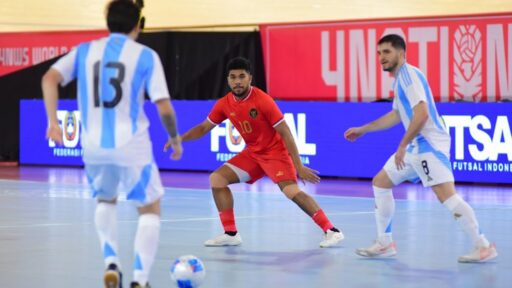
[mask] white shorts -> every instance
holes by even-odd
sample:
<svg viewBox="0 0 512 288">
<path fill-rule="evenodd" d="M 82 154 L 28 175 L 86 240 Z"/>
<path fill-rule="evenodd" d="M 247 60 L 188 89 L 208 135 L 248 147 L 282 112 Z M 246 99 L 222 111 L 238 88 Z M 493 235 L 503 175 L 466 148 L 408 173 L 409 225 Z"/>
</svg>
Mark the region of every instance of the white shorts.
<svg viewBox="0 0 512 288">
<path fill-rule="evenodd" d="M 448 182 L 454 182 L 454 178 L 449 159 L 445 154 L 435 151 L 437 152 L 428 152 L 419 154 L 415 154 L 407 152 L 404 158 L 405 166 L 402 170 L 397 170 L 395 162 L 395 153 L 390 157 L 383 168 L 392 182 L 397 185 L 405 181 L 417 182 L 421 181 L 424 187 L 428 187 Z"/>
<path fill-rule="evenodd" d="M 126 193 L 126 199 L 134 201 L 137 207 L 145 206 L 154 202 L 161 198 L 164 194 L 164 190 L 161 181 L 158 169 L 154 162 L 146 165 L 120 166 L 113 164 L 86 164 L 85 167 L 87 177 L 93 191 L 93 196 L 101 200 L 109 201 L 117 198 L 120 193 Z"/>
<path fill-rule="evenodd" d="M 83 161 L 87 164 L 115 164 L 121 166 L 142 166 L 153 161 L 153 157 L 152 144 L 149 138 L 149 135 L 147 131 L 143 131 L 143 132 L 135 134 L 131 140 L 124 145 L 114 148 L 116 149 L 98 147 L 90 143 L 88 143 L 87 138 L 82 139 L 81 142 L 83 149 Z"/>
</svg>

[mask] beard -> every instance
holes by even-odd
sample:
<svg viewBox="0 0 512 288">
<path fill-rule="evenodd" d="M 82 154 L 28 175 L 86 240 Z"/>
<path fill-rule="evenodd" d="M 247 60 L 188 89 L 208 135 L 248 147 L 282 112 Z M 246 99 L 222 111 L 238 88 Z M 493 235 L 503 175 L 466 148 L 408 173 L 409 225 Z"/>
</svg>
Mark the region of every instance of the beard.
<svg viewBox="0 0 512 288">
<path fill-rule="evenodd" d="M 399 62 L 398 58 L 396 59 L 394 60 L 396 61 L 388 61 L 389 66 L 387 68 L 383 67 L 383 71 L 389 72 L 393 72 L 397 67 Z"/>
<path fill-rule="evenodd" d="M 383 67 L 383 71 L 390 72 L 394 71 L 398 64 L 396 61 L 394 64 L 389 66 L 386 68 Z"/>
<path fill-rule="evenodd" d="M 231 91 L 236 97 L 240 97 L 245 96 L 243 95 L 247 92 L 248 88 L 238 87 L 234 87 L 236 88 L 232 88 Z M 236 89 L 241 89 L 240 92 L 237 93 L 235 90 Z"/>
</svg>

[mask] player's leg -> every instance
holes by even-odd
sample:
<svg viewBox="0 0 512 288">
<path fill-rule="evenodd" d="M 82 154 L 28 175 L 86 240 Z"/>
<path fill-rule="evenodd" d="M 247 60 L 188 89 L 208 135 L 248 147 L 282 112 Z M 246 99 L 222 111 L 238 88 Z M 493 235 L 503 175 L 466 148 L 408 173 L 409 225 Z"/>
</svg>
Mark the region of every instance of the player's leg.
<svg viewBox="0 0 512 288">
<path fill-rule="evenodd" d="M 164 195 L 164 191 L 159 174 L 158 167 L 153 163 L 142 166 L 125 167 L 121 182 L 124 184 L 123 188 L 128 191 L 127 195 L 127 199 L 133 201 L 137 207 L 139 215 L 137 228 L 134 243 L 134 254 L 133 277 L 132 287 L 148 287 L 148 281 L 150 272 L 153 265 L 157 250 L 160 236 L 160 198 Z"/>
<path fill-rule="evenodd" d="M 157 250 L 160 237 L 160 200 L 156 201 L 143 207 L 138 208 L 139 216 L 137 230 L 134 243 L 134 269 L 133 282 L 138 284 L 142 287 L 146 287 L 148 284 L 149 274 L 153 265 Z"/>
<path fill-rule="evenodd" d="M 375 205 L 375 216 L 378 241 L 386 246 L 392 243 L 392 222 L 395 211 L 395 203 L 392 191 L 394 185 L 387 173 L 384 169 L 381 169 L 377 175 L 372 179 L 372 187 L 374 195 Z"/>
<path fill-rule="evenodd" d="M 466 255 L 459 257 L 459 262 L 484 262 L 496 257 L 497 253 L 495 245 L 490 243 L 481 232 L 473 208 L 461 197 L 456 192 L 454 182 L 445 182 L 431 187 L 443 205 L 451 212 L 455 219 L 472 241 L 474 248 L 471 252 Z"/>
<path fill-rule="evenodd" d="M 480 231 L 478 222 L 473 209 L 467 202 L 456 193 L 453 174 L 448 156 L 440 152 L 435 151 L 419 154 L 415 168 L 425 187 L 431 187 L 439 200 L 452 214 L 456 220 L 471 239 L 475 248 L 472 252 L 459 258 L 459 262 L 481 262 L 489 260 L 497 256 L 497 253 L 494 245 L 490 245 L 489 241 L 485 237 Z"/>
<path fill-rule="evenodd" d="M 406 164 L 405 168 L 401 170 L 397 170 L 394 160 L 394 153 L 388 160 L 384 166 L 372 180 L 372 185 L 375 203 L 375 218 L 377 230 L 377 238 L 375 242 L 368 247 L 356 249 L 356 253 L 361 256 L 368 257 L 390 257 L 396 255 L 396 245 L 392 237 L 392 224 L 395 211 L 395 202 L 392 192 L 392 188 L 396 185 L 406 180 L 416 177 L 415 172 L 409 163 L 409 156 L 407 153 L 404 160 Z"/>
<path fill-rule="evenodd" d="M 118 255 L 118 230 L 116 202 L 117 202 L 117 190 L 119 182 L 119 172 L 117 167 L 112 165 L 90 165 L 86 164 L 85 168 L 88 179 L 95 196 L 98 200 L 94 216 L 95 227 L 98 235 L 106 269 L 104 275 L 104 284 L 106 288 L 117 288 L 122 286 L 122 274 L 120 271 L 121 267 Z"/>
<path fill-rule="evenodd" d="M 232 193 L 228 186 L 229 184 L 238 183 L 240 182 L 238 175 L 235 171 L 236 167 L 229 164 L 225 164 L 220 167 L 216 170 L 210 174 L 209 179 L 213 197 L 217 208 L 219 212 L 227 210 L 233 210 L 234 202 Z"/>
<path fill-rule="evenodd" d="M 336 244 L 344 238 L 343 234 L 336 228 L 332 224 L 324 212 L 313 198 L 300 189 L 297 184 L 297 174 L 291 158 L 285 149 L 284 151 L 274 151 L 274 154 L 270 155 L 266 155 L 264 160 L 257 161 L 259 165 L 264 172 L 272 181 L 278 185 L 283 193 L 303 210 L 307 214 L 311 217 L 314 221 L 324 232 L 324 239 L 319 245 L 324 248 L 332 246 Z"/>
<path fill-rule="evenodd" d="M 219 217 L 221 221 L 224 231 L 224 233 L 212 239 L 205 241 L 204 246 L 233 246 L 240 245 L 242 241 L 236 226 L 234 212 L 234 202 L 232 193 L 228 186 L 230 184 L 239 182 L 239 178 L 233 169 L 228 165 L 222 165 L 210 175 L 210 183 L 214 200 L 219 213 Z"/>
<path fill-rule="evenodd" d="M 324 212 L 313 198 L 300 189 L 295 180 L 286 180 L 277 183 L 284 194 L 301 208 L 306 214 L 310 216 L 317 225 L 324 231 L 325 235 L 324 240 L 320 242 L 320 247 L 325 248 L 333 246 L 345 238 L 341 231 L 332 224 Z"/>
<path fill-rule="evenodd" d="M 230 184 L 244 182 L 252 182 L 261 177 L 262 173 L 257 165 L 246 153 L 242 152 L 214 171 L 210 176 L 210 185 L 212 190 L 212 194 L 215 202 L 224 231 L 224 233 L 212 239 L 207 240 L 204 244 L 206 246 L 234 246 L 239 245 L 243 242 L 236 226 L 234 211 L 234 202 L 232 193 L 228 186 Z"/>
<path fill-rule="evenodd" d="M 277 183 L 282 192 L 291 200 L 296 204 L 307 214 L 311 217 L 318 211 L 321 210 L 319 206 L 315 200 L 310 196 L 301 190 L 298 186 L 296 181 L 292 180 L 282 181 Z M 320 224 L 319 226 L 325 231 L 333 227 L 331 226 L 324 229 Z"/>
<path fill-rule="evenodd" d="M 117 217 L 116 200 L 108 201 L 99 200 L 95 212 L 95 225 L 97 233 L 99 237 L 105 264 L 104 285 L 107 288 L 115 288 L 122 287 L 122 275 L 121 268 L 118 256 L 118 248 Z"/>
</svg>

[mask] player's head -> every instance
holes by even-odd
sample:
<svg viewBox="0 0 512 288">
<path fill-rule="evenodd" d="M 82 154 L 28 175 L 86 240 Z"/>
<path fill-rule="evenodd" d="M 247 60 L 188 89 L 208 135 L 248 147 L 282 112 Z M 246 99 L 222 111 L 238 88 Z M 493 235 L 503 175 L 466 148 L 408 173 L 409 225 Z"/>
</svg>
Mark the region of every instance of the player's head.
<svg viewBox="0 0 512 288">
<path fill-rule="evenodd" d="M 107 9 L 107 25 L 110 32 L 115 33 L 119 33 L 128 34 L 135 30 L 139 31 L 139 23 L 141 12 L 140 6 L 131 0 L 113 0 L 108 4 Z"/>
<path fill-rule="evenodd" d="M 379 60 L 382 66 L 384 71 L 395 72 L 398 66 L 402 64 L 405 60 L 406 43 L 402 37 L 396 34 L 390 34 L 381 38 L 378 43 L 378 50 Z"/>
<path fill-rule="evenodd" d="M 252 79 L 251 70 L 251 66 L 250 61 L 242 57 L 237 57 L 230 60 L 227 65 L 228 77 L 228 84 L 233 94 L 238 97 L 242 97 L 246 95 L 250 87 Z"/>
</svg>

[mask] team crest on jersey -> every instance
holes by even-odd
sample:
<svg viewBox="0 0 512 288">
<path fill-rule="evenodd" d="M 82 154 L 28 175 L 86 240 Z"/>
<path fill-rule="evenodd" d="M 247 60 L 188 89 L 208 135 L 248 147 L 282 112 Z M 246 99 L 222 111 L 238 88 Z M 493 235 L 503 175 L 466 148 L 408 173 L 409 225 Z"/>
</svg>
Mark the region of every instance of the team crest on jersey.
<svg viewBox="0 0 512 288">
<path fill-rule="evenodd" d="M 249 114 L 254 120 L 258 115 L 258 110 L 257 112 L 256 108 L 251 108 L 250 112 L 249 110 Z"/>
<path fill-rule="evenodd" d="M 64 130 L 64 135 L 66 139 L 66 140 L 71 141 L 75 139 L 77 131 L 77 125 L 78 125 L 76 116 L 74 112 L 67 112 L 64 118 L 63 128 Z"/>
</svg>

